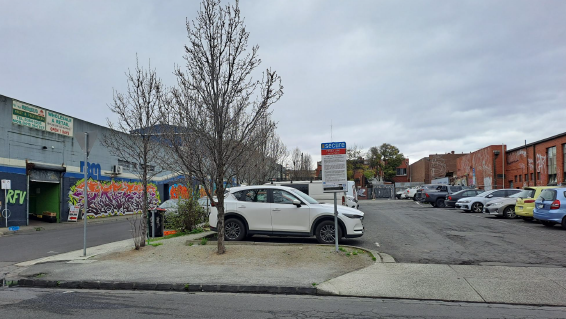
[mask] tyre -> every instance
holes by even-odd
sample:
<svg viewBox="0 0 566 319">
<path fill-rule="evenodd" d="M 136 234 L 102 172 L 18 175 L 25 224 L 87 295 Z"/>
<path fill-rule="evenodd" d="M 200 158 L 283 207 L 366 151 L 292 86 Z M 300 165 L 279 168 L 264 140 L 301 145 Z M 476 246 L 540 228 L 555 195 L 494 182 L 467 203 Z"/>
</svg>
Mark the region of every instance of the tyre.
<svg viewBox="0 0 566 319">
<path fill-rule="evenodd" d="M 237 219 L 232 218 L 225 221 L 225 240 L 228 241 L 240 241 L 244 239 L 246 235 L 246 230 L 244 224 L 238 219 Z"/>
<path fill-rule="evenodd" d="M 471 211 L 475 213 L 482 213 L 483 211 L 483 204 L 479 202 L 474 202 L 471 207 Z"/>
<path fill-rule="evenodd" d="M 436 208 L 437 206 L 436 202 L 431 202 L 431 204 L 430 202 L 431 206 Z"/>
<path fill-rule="evenodd" d="M 440 208 L 444 208 L 446 207 L 445 202 L 445 200 L 441 198 L 438 198 L 436 201 L 436 207 Z"/>
<path fill-rule="evenodd" d="M 512 219 L 517 217 L 517 216 L 514 211 L 514 206 L 509 206 L 505 208 L 503 212 L 503 216 L 506 218 Z"/>
<path fill-rule="evenodd" d="M 412 198 L 414 200 L 412 201 L 417 201 L 417 198 L 415 194 Z"/>
<path fill-rule="evenodd" d="M 335 228 L 334 221 L 326 220 L 318 224 L 316 228 L 316 237 L 318 242 L 322 244 L 335 244 Z M 339 226 L 338 233 L 339 241 L 342 236 L 342 232 Z"/>
<path fill-rule="evenodd" d="M 566 230 L 566 216 L 565 216 L 562 221 L 561 226 L 562 228 Z"/>
<path fill-rule="evenodd" d="M 546 221 L 540 221 L 542 225 L 546 226 L 547 227 L 552 227 L 556 224 L 554 222 Z"/>
</svg>

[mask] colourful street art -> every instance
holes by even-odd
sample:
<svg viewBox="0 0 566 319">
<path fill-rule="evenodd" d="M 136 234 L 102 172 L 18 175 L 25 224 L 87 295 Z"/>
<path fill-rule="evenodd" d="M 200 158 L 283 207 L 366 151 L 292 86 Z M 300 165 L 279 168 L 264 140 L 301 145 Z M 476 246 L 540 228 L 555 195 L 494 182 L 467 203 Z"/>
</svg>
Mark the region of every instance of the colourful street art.
<svg viewBox="0 0 566 319">
<path fill-rule="evenodd" d="M 179 184 L 175 184 L 169 187 L 169 198 L 172 199 L 185 199 L 189 198 L 190 195 L 189 190 L 186 186 Z"/>
<path fill-rule="evenodd" d="M 137 182 L 115 181 L 99 181 L 88 179 L 88 210 L 87 215 L 90 218 L 105 217 L 115 215 L 124 215 L 137 213 L 141 213 L 143 196 L 143 187 L 141 183 Z M 84 198 L 83 194 L 84 188 L 84 178 L 72 185 L 69 192 L 69 207 L 77 206 L 82 210 L 84 206 Z M 159 193 L 155 184 L 148 184 L 148 197 L 149 209 L 155 209 L 160 203 Z"/>
</svg>

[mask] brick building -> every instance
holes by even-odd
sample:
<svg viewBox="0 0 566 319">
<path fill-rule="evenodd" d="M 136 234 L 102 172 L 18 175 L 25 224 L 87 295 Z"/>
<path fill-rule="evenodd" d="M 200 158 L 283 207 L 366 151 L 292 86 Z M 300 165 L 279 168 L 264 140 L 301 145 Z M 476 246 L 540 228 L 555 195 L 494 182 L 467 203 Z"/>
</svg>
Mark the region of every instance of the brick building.
<svg viewBox="0 0 566 319">
<path fill-rule="evenodd" d="M 506 155 L 506 166 L 505 168 L 507 187 L 519 188 L 527 186 L 545 186 L 549 184 L 558 184 L 566 182 L 566 132 L 509 150 Z"/>
<path fill-rule="evenodd" d="M 457 171 L 455 175 L 455 184 L 472 186 L 473 185 L 481 189 L 490 190 L 494 188 L 502 188 L 506 187 L 503 181 L 504 174 L 503 173 L 506 149 L 506 145 L 491 145 L 477 151 L 464 155 L 457 160 Z"/>
<path fill-rule="evenodd" d="M 393 177 L 393 182 L 396 183 L 405 183 L 410 182 L 410 170 L 409 159 L 405 159 L 396 169 L 396 175 L 397 176 Z"/>
<path fill-rule="evenodd" d="M 409 166 L 409 181 L 422 183 L 426 184 L 431 183 L 432 180 L 447 177 L 452 177 L 456 175 L 458 158 L 465 156 L 465 154 L 455 154 L 453 151 L 445 154 L 432 154 L 427 157 L 423 158 Z"/>
</svg>

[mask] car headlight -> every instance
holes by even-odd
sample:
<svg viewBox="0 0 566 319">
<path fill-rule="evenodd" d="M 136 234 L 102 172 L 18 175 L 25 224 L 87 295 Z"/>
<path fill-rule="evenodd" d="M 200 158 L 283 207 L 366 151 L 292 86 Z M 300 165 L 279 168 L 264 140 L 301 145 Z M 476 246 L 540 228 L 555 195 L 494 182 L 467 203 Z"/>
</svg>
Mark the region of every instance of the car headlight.
<svg viewBox="0 0 566 319">
<path fill-rule="evenodd" d="M 458 203 L 468 203 L 471 201 L 467 200 L 459 200 Z"/>
<path fill-rule="evenodd" d="M 354 219 L 363 219 L 364 216 L 362 215 L 352 214 L 346 213 L 341 214 L 344 215 L 346 217 Z"/>
<path fill-rule="evenodd" d="M 494 202 L 496 203 L 491 203 L 490 206 L 499 206 L 503 204 L 502 202 Z"/>
</svg>

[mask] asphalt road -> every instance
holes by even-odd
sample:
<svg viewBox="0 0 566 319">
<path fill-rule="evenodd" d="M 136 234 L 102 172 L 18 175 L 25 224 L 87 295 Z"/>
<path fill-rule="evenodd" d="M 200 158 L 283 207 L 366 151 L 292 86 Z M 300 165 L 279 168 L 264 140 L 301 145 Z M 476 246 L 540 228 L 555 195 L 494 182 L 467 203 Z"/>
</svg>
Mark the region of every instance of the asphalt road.
<svg viewBox="0 0 566 319">
<path fill-rule="evenodd" d="M 21 262 L 46 257 L 52 255 L 83 249 L 83 227 L 77 227 L 75 226 L 56 229 L 32 232 L 18 233 L 12 235 L 0 237 L 0 265 Z M 126 221 L 121 221 L 101 223 L 93 223 L 87 225 L 87 248 L 94 246 L 131 238 L 130 231 L 130 222 Z"/>
<path fill-rule="evenodd" d="M 363 237 L 355 239 L 343 239 L 342 244 L 353 245 L 386 253 L 394 257 L 397 262 L 407 263 L 522 266 L 566 266 L 566 231 L 557 226 L 549 228 L 535 222 L 525 222 L 520 219 L 502 219 L 482 214 L 461 212 L 460 210 L 447 208 L 434 208 L 429 205 L 418 204 L 411 200 L 376 200 L 376 201 L 360 201 L 360 209 L 365 213 L 364 224 L 366 230 Z M 317 244 L 316 238 L 282 238 L 254 236 L 252 240 L 257 241 L 308 243 Z"/>
<path fill-rule="evenodd" d="M 80 318 L 122 318 L 126 319 L 161 318 L 330 318 L 354 318 L 358 319 L 373 318 L 529 318 L 566 318 L 566 308 L 559 307 L 512 306 L 508 305 L 469 303 L 451 303 L 443 302 L 338 297 L 269 295 L 198 293 L 194 294 L 175 292 L 113 291 L 72 291 L 22 288 L 12 289 L 0 289 L 0 313 L 6 314 L 6 318 L 42 318 L 46 319 L 67 317 Z"/>
<path fill-rule="evenodd" d="M 502 265 L 515 266 L 535 265 L 546 266 L 566 266 L 566 231 L 558 227 L 548 228 L 536 222 L 526 222 L 521 219 L 503 219 L 479 213 L 465 213 L 457 209 L 435 208 L 429 205 L 418 204 L 411 200 L 396 200 L 392 201 L 364 201 L 360 209 L 366 213 L 364 223 L 367 231 L 361 239 L 360 245 L 367 248 L 372 248 L 389 254 L 395 258 L 397 262 L 412 263 L 441 264 Z"/>
</svg>

